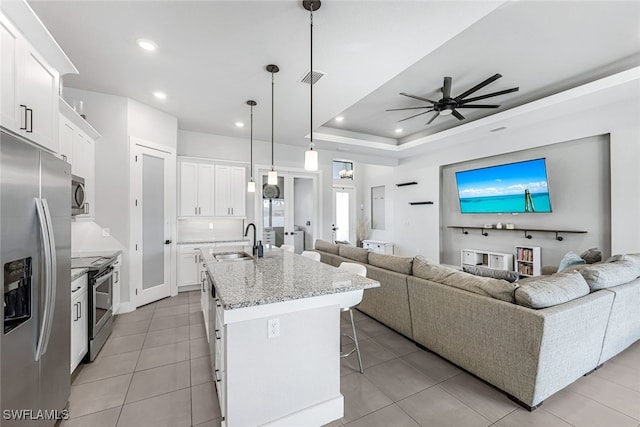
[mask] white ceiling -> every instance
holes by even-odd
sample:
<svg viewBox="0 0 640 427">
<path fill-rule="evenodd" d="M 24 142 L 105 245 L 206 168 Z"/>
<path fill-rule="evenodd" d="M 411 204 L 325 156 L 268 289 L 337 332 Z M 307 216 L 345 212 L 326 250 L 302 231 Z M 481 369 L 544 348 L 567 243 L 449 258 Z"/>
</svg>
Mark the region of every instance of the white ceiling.
<svg viewBox="0 0 640 427">
<path fill-rule="evenodd" d="M 328 133 L 351 135 L 363 140 L 400 144 L 459 125 L 455 117 L 438 118 L 427 130 L 424 125 L 430 114 L 403 123 L 401 137 L 394 133 L 396 121 L 412 112 L 385 113 L 384 109 L 422 105 L 397 95 L 402 91 L 437 99 L 444 75 L 452 76 L 454 96 L 497 72 L 505 76 L 476 94 L 480 95 L 519 85 L 521 91 L 492 99 L 503 106 L 497 110 L 465 110 L 466 123 L 640 64 L 640 1 L 615 2 L 525 2 L 433 1 L 325 1 L 314 15 L 314 69 L 327 73 L 314 87 L 314 127 Z M 299 1 L 45 1 L 29 2 L 81 73 L 64 77 L 65 86 L 129 97 L 178 117 L 179 129 L 248 138 L 249 128 L 235 128 L 235 121 L 249 122 L 248 99 L 255 99 L 254 138 L 271 141 L 271 76 L 263 68 L 273 62 L 282 69 L 275 77 L 275 142 L 304 145 L 309 129 L 309 86 L 298 82 L 309 69 L 309 15 Z M 156 53 L 143 52 L 135 44 L 136 38 L 150 38 L 160 46 Z M 156 89 L 168 93 L 168 100 L 158 101 L 151 95 Z M 366 147 L 350 145 L 348 151 L 374 153 Z M 332 118 L 342 113 L 346 120 L 338 125 Z"/>
</svg>

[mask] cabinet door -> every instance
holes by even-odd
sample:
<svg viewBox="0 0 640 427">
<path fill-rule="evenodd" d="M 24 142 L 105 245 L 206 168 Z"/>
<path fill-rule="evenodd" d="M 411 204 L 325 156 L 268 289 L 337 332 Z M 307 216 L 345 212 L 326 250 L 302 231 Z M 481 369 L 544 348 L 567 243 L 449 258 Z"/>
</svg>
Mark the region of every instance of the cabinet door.
<svg viewBox="0 0 640 427">
<path fill-rule="evenodd" d="M 246 193 L 246 169 L 243 167 L 231 167 L 230 170 L 229 197 L 229 203 L 231 210 L 231 215 L 245 217 Z"/>
<path fill-rule="evenodd" d="M 24 79 L 18 80 L 20 103 L 25 104 L 30 111 L 26 114 L 27 119 L 25 136 L 42 146 L 54 152 L 59 152 L 57 125 L 58 125 L 58 73 L 52 68 L 38 55 L 31 48 L 25 52 L 24 61 Z"/>
<path fill-rule="evenodd" d="M 178 276 L 178 286 L 185 286 L 197 284 L 199 283 L 199 279 L 197 257 L 197 251 L 191 250 L 181 250 L 179 255 Z"/>
<path fill-rule="evenodd" d="M 198 188 L 197 192 L 198 208 L 198 215 L 205 216 L 214 216 L 214 165 L 210 164 L 198 164 Z"/>
<path fill-rule="evenodd" d="M 73 146 L 74 128 L 72 124 L 66 119 L 60 115 L 59 124 L 59 141 L 60 149 L 59 153 L 64 160 L 65 157 L 67 162 L 73 164 Z"/>
<path fill-rule="evenodd" d="M 17 88 L 17 75 L 19 71 L 19 43 L 20 37 L 15 29 L 8 23 L 4 17 L 0 15 L 0 76 L 1 80 L 0 85 L 0 123 L 5 127 L 15 132 L 20 132 L 20 128 L 23 122 L 22 114 L 23 110 L 19 106 L 16 90 Z"/>
<path fill-rule="evenodd" d="M 88 291 L 86 287 L 82 292 L 80 296 L 78 301 L 80 305 L 79 310 L 80 318 L 78 322 L 79 325 L 78 328 L 79 329 L 78 336 L 80 339 L 79 344 L 77 348 L 76 356 L 78 363 L 83 359 L 88 350 Z"/>
<path fill-rule="evenodd" d="M 180 167 L 180 193 L 179 216 L 197 216 L 197 210 L 198 174 L 198 163 L 181 162 Z"/>
<path fill-rule="evenodd" d="M 230 195 L 229 196 L 230 174 L 231 166 L 219 165 L 215 165 L 215 200 L 214 204 L 215 210 L 215 216 L 231 216 L 231 207 L 229 203 Z"/>
</svg>

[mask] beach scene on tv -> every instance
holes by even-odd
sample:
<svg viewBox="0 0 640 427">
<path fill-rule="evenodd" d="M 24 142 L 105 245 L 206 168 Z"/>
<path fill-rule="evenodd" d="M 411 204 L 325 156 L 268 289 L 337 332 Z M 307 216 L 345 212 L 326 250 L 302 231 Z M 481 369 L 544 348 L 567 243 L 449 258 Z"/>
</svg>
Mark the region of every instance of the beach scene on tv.
<svg viewBox="0 0 640 427">
<path fill-rule="evenodd" d="M 545 159 L 536 159 L 528 161 L 466 171 L 456 172 L 456 176 L 461 210 L 462 213 L 546 213 L 551 212 L 551 207 L 546 172 Z"/>
</svg>

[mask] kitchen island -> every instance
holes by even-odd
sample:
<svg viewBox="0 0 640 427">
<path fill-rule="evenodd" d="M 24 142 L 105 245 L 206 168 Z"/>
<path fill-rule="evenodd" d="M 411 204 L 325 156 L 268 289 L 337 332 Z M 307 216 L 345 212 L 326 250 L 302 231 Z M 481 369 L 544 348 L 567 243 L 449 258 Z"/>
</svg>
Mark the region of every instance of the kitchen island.
<svg viewBox="0 0 640 427">
<path fill-rule="evenodd" d="M 240 261 L 220 260 L 222 253 L 236 252 L 235 248 L 215 248 L 201 251 L 203 263 L 203 309 L 215 381 L 224 425 L 228 427 L 245 426 L 320 426 L 342 417 L 344 410 L 344 399 L 340 392 L 340 307 L 352 305 L 360 301 L 364 289 L 380 286 L 379 282 L 345 272 L 338 269 L 280 249 L 265 249 L 264 257 Z"/>
</svg>

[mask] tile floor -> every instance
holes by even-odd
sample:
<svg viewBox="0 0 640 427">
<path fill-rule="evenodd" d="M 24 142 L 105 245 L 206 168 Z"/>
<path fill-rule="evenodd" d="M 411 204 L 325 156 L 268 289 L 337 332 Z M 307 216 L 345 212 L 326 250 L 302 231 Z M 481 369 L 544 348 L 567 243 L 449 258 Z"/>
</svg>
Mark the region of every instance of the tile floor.
<svg viewBox="0 0 640 427">
<path fill-rule="evenodd" d="M 365 370 L 364 376 L 357 371 L 357 361 L 354 355 L 341 361 L 341 389 L 345 399 L 345 417 L 328 426 L 370 427 L 467 426 L 532 427 L 626 427 L 640 427 L 640 341 L 608 362 L 600 369 L 547 399 L 541 408 L 531 413 L 522 409 L 497 390 L 435 355 L 420 349 L 408 340 L 358 311 L 354 311 Z M 199 301 L 199 291 L 163 300 L 116 318 L 112 335 L 94 363 L 82 366 L 72 385 L 70 401 L 70 419 L 61 425 L 67 427 L 141 427 L 220 426 L 220 412 L 211 372 Z M 347 317 L 343 315 L 342 328 L 348 332 Z"/>
</svg>

